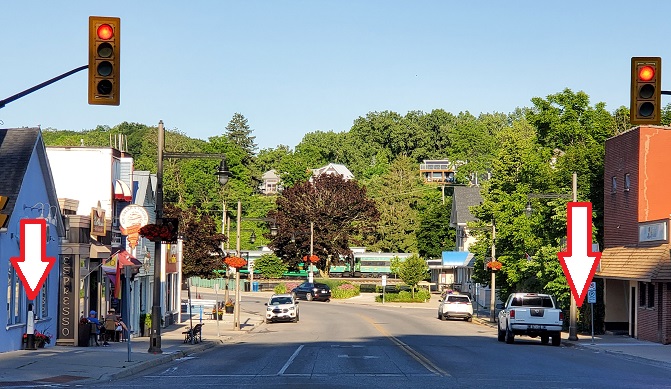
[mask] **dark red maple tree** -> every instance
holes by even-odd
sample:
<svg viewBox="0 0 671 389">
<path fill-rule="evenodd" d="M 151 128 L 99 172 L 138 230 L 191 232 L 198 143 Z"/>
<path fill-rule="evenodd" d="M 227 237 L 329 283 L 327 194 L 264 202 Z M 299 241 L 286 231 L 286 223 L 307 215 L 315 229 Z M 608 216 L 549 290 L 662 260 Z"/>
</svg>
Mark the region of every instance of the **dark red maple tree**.
<svg viewBox="0 0 671 389">
<path fill-rule="evenodd" d="M 374 201 L 366 196 L 366 189 L 358 184 L 357 180 L 345 180 L 339 175 L 324 174 L 307 181 L 297 184 L 283 191 L 277 198 L 277 209 L 268 216 L 276 218 L 278 233 L 269 244 L 277 256 L 283 259 L 291 269 L 296 269 L 304 256 L 310 254 L 310 222 L 314 223 L 313 254 L 320 257 L 316 265 L 321 271 L 328 272 L 329 267 L 352 259 L 351 247 L 361 244 L 361 237 L 373 230 L 378 219 L 379 214 Z"/>
</svg>

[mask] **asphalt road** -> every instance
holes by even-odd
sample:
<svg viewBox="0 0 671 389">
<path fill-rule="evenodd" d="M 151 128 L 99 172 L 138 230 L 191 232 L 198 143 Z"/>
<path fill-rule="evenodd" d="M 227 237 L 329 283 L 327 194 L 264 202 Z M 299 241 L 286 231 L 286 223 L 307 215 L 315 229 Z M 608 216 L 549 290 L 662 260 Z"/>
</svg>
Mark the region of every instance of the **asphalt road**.
<svg viewBox="0 0 671 389">
<path fill-rule="evenodd" d="M 324 388 L 466 387 L 471 388 L 493 387 L 500 388 L 658 388 L 671 387 L 669 369 L 574 347 L 541 345 L 538 339 L 519 337 L 510 345 L 497 341 L 495 330 L 486 326 L 457 320 L 444 322 L 437 319 L 437 310 L 418 308 L 403 308 L 300 301 L 300 322 L 266 324 L 232 344 L 224 344 L 206 351 L 142 373 L 137 376 L 97 387 L 147 388 L 158 387 L 200 388 L 210 384 L 216 387 L 294 388 L 310 386 Z M 263 298 L 246 302 L 245 309 L 264 311 Z"/>
</svg>

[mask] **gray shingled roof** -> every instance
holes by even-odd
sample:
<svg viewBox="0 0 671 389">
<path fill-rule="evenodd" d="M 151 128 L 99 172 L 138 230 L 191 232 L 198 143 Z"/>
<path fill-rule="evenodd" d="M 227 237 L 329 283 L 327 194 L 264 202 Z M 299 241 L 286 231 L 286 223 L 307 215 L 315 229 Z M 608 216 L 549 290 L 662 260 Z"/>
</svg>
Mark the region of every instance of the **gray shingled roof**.
<svg viewBox="0 0 671 389">
<path fill-rule="evenodd" d="M 13 213 L 21 189 L 24 184 L 24 180 L 30 159 L 34 150 L 44 173 L 45 188 L 51 204 L 58 206 L 58 202 L 45 148 L 39 128 L 15 128 L 13 129 L 0 129 L 0 194 L 8 196 L 8 201 L 3 213 L 9 215 Z M 64 227 L 59 219 L 57 228 L 59 237 L 64 235 Z"/>
<path fill-rule="evenodd" d="M 27 169 L 33 150 L 35 147 L 40 131 L 38 128 L 24 128 L 20 129 L 0 129 L 0 193 L 8 197 L 8 202 L 3 214 L 11 215 L 15 206 Z"/>
<path fill-rule="evenodd" d="M 454 186 L 453 203 L 451 220 L 451 224 L 464 224 L 478 219 L 470 213 L 469 207 L 481 204 L 483 199 L 480 193 L 480 187 L 474 186 L 470 187 L 462 186 Z"/>
</svg>

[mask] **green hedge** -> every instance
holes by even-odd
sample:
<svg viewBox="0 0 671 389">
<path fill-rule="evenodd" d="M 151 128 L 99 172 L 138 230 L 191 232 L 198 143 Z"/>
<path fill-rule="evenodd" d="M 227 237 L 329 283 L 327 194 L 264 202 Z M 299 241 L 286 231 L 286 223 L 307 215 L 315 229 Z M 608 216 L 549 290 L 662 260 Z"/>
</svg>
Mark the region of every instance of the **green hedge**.
<svg viewBox="0 0 671 389">
<path fill-rule="evenodd" d="M 415 292 L 415 299 L 412 298 L 412 292 L 403 290 L 397 293 L 385 293 L 385 302 L 400 302 L 419 303 L 423 303 L 429 301 L 431 296 L 429 291 L 425 289 L 420 289 Z M 382 296 L 381 294 L 375 297 L 375 302 L 382 302 Z"/>
</svg>

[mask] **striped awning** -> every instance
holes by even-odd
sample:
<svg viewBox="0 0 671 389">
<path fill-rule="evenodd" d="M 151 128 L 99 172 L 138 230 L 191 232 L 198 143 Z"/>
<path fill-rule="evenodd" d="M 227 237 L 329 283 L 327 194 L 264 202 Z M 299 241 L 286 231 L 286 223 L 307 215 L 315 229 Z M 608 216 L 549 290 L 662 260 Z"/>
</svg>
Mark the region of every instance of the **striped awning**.
<svg viewBox="0 0 671 389">
<path fill-rule="evenodd" d="M 132 201 L 132 193 L 130 189 L 126 183 L 120 180 L 115 180 L 114 189 L 114 198 L 117 200 L 128 201 L 128 202 Z"/>
</svg>

